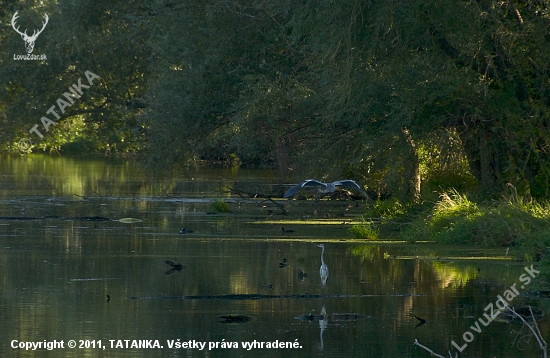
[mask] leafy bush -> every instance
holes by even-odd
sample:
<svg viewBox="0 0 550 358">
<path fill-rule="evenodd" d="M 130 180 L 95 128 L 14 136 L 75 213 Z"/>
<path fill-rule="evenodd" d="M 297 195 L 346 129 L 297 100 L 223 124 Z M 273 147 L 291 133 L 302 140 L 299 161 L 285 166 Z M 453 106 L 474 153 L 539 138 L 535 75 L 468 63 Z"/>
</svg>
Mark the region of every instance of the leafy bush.
<svg viewBox="0 0 550 358">
<path fill-rule="evenodd" d="M 350 231 L 354 236 L 355 238 L 360 239 L 365 239 L 374 240 L 378 239 L 379 234 L 377 229 L 374 225 L 374 223 L 363 220 L 363 223 L 355 224 L 350 227 Z"/>
<path fill-rule="evenodd" d="M 403 215 L 406 211 L 406 207 L 396 198 L 392 197 L 387 200 L 377 200 L 373 206 L 372 210 L 369 212 L 369 216 L 378 217 L 388 219 L 392 219 L 400 215 Z"/>
<path fill-rule="evenodd" d="M 550 246 L 550 206 L 531 202 L 525 203 L 522 199 L 495 201 L 481 206 L 469 200 L 467 196 L 453 190 L 448 193 L 441 194 L 440 199 L 433 208 L 431 214 L 424 218 L 415 220 L 410 227 L 404 234 L 409 240 L 432 239 L 445 243 L 476 244 L 494 246 L 511 246 L 527 244 L 535 256 L 540 249 L 532 250 L 538 247 L 545 247 Z"/>
<path fill-rule="evenodd" d="M 227 204 L 222 200 L 224 199 L 220 199 L 210 204 L 209 207 L 210 211 L 221 212 L 229 212 L 229 208 Z"/>
</svg>

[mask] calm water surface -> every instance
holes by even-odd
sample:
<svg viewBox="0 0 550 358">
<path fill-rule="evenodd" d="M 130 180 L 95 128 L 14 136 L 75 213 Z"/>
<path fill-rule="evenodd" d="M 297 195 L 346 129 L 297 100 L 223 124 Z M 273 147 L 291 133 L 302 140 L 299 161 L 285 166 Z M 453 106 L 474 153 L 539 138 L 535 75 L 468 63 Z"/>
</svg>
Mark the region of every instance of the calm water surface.
<svg viewBox="0 0 550 358">
<path fill-rule="evenodd" d="M 452 348 L 451 341 L 464 345 L 463 333 L 470 330 L 475 338 L 460 355 L 464 357 L 541 357 L 540 351 L 519 323 L 497 319 L 477 333 L 469 328 L 508 287 L 519 280 L 524 264 L 503 260 L 483 260 L 475 257 L 503 255 L 503 250 L 482 251 L 478 249 L 385 241 L 380 243 L 354 241 L 348 231 L 349 223 L 364 211 L 353 202 L 320 202 L 315 208 L 311 202 L 281 201 L 289 215 L 285 216 L 273 203 L 243 199 L 224 190 L 229 187 L 249 192 L 281 195 L 288 186 L 272 172 L 228 169 L 202 169 L 177 178 L 162 180 L 146 177 L 133 162 L 34 156 L 24 157 L 0 157 L 0 356 L 27 357 L 209 357 L 234 356 L 301 357 L 429 357 L 428 353 L 413 345 L 414 339 L 442 354 Z M 65 347 L 69 340 L 100 340 L 105 349 L 69 349 L 29 351 L 11 348 L 12 340 L 24 341 L 65 340 Z M 514 299 L 514 306 L 531 304 L 546 314 L 538 321 L 544 337 L 549 337 L 548 300 L 519 296 Z M 114 340 L 157 340 L 163 349 L 110 348 Z M 297 342 L 298 349 L 244 349 L 241 342 Z M 168 341 L 206 342 L 205 350 L 168 348 Z M 321 264 L 319 243 L 325 243 L 324 259 L 330 271 L 326 287 L 321 284 L 319 269 Z M 211 202 L 224 198 L 231 212 L 212 214 Z M 163 261 L 169 259 L 186 267 L 175 271 Z M 239 314 L 244 322 L 219 317 Z M 420 327 L 413 314 L 428 320 Z M 194 233 L 178 234 L 182 226 Z M 293 233 L 281 233 L 281 225 Z M 207 349 L 218 342 L 218 348 Z"/>
</svg>

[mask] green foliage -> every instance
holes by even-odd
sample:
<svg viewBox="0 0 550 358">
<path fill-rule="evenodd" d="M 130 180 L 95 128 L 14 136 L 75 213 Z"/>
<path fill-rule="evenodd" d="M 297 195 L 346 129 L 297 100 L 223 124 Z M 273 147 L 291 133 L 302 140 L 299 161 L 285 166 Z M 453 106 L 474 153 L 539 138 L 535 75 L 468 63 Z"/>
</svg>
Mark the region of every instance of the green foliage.
<svg viewBox="0 0 550 358">
<path fill-rule="evenodd" d="M 34 50 L 48 55 L 48 62 L 1 60 L 0 77 L 4 86 L 0 91 L 0 142 L 5 150 L 24 137 L 61 95 L 89 69 L 102 79 L 78 98 L 41 140 L 33 140 L 34 150 L 59 151 L 146 152 L 150 167 L 161 169 L 207 161 L 221 161 L 238 165 L 278 167 L 283 173 L 290 169 L 326 177 L 353 177 L 376 189 L 387 188 L 405 203 L 420 174 L 425 192 L 455 188 L 466 191 L 479 184 L 485 191 L 502 192 L 510 182 L 523 194 L 539 198 L 550 196 L 550 153 L 548 69 L 550 61 L 547 30 L 550 25 L 550 13 L 540 2 L 423 0 L 413 2 L 363 1 L 358 0 L 325 2 L 282 0 L 246 0 L 235 4 L 207 0 L 174 2 L 115 2 L 63 1 L 33 1 L 20 13 L 22 22 L 38 24 L 44 11 L 52 18 Z M 0 28 L 0 36 L 8 52 L 19 53 L 23 50 L 21 40 L 8 25 Z M 0 10 L 0 20 L 7 25 L 16 7 Z"/>
<path fill-rule="evenodd" d="M 394 219 L 399 216 L 405 214 L 406 208 L 397 198 L 391 197 L 387 200 L 377 200 L 368 214 L 370 216 L 378 217 L 386 219 Z"/>
<path fill-rule="evenodd" d="M 373 222 L 363 220 L 363 222 L 359 224 L 355 224 L 350 227 L 350 231 L 356 239 L 360 239 L 377 240 L 379 235 L 379 231 L 375 226 Z"/>
<path fill-rule="evenodd" d="M 404 234 L 410 240 L 431 239 L 446 243 L 463 244 L 474 244 L 492 246 L 521 246 L 529 256 L 540 258 L 548 253 L 546 247 L 550 246 L 550 205 L 531 202 L 525 202 L 521 200 L 492 202 L 488 204 L 479 205 L 469 200 L 467 196 L 454 191 L 442 194 L 429 215 L 423 219 L 416 220 Z"/>
<path fill-rule="evenodd" d="M 117 147 L 119 151 L 134 151 L 142 149 L 143 129 L 135 118 L 144 106 L 142 99 L 144 93 L 147 71 L 148 48 L 145 24 L 131 16 L 123 3 L 105 5 L 100 2 L 78 1 L 50 1 L 30 2 L 24 9 L 13 7 L 1 13 L 0 21 L 9 25 L 13 14 L 18 9 L 20 15 L 19 22 L 23 28 L 32 28 L 39 25 L 45 12 L 50 19 L 43 33 L 39 36 L 33 54 L 47 54 L 48 61 L 16 61 L 11 58 L 5 59 L 0 67 L 0 77 L 5 86 L 0 93 L 0 119 L 3 129 L 0 135 L 0 143 L 7 143 L 12 138 L 30 138 L 36 150 L 41 150 L 45 152 L 82 149 L 80 153 L 87 153 L 91 149 L 97 151 L 109 144 Z M 83 85 L 89 85 L 84 74 L 88 70 L 99 76 L 89 88 L 83 88 L 83 93 L 79 98 L 73 97 L 74 103 L 62 110 L 58 108 L 57 99 L 65 99 L 64 93 L 81 78 Z M 7 39 L 7 54 L 24 54 L 22 39 L 9 26 L 3 26 L 0 30 L 0 38 Z M 44 116 L 56 123 L 45 129 L 40 120 Z M 36 125 L 42 134 L 42 138 L 28 131 Z M 59 118 L 47 112 L 54 105 Z M 92 145 L 67 145 L 73 142 L 86 142 Z"/>
<path fill-rule="evenodd" d="M 462 221 L 462 217 L 467 221 L 471 221 L 475 216 L 479 214 L 479 210 L 476 204 L 470 201 L 465 195 L 461 195 L 457 192 L 453 190 L 448 193 L 444 193 L 440 195 L 440 200 L 430 209 L 426 218 L 426 213 L 412 222 L 412 224 L 403 233 L 404 237 L 412 241 L 436 239 L 436 236 L 449 230 L 453 231 L 453 226 Z"/>
<path fill-rule="evenodd" d="M 229 208 L 227 204 L 223 199 L 220 199 L 216 201 L 209 204 L 209 209 L 210 211 L 219 212 L 229 212 Z"/>
<path fill-rule="evenodd" d="M 454 188 L 461 191 L 472 190 L 476 188 L 478 183 L 475 177 L 469 172 L 460 172 L 447 171 L 439 173 L 430 173 L 429 177 L 424 184 L 423 191 L 428 194 L 434 191 L 447 190 Z"/>
<path fill-rule="evenodd" d="M 469 190 L 475 187 L 478 183 L 476 179 L 470 171 L 469 165 L 463 149 L 463 145 L 458 134 L 455 129 L 447 129 L 439 131 L 435 131 L 432 137 L 425 141 L 421 142 L 418 148 L 418 153 L 420 164 L 420 171 L 423 182 L 423 193 L 430 193 L 434 191 L 444 191 L 453 188 L 459 191 Z"/>
</svg>

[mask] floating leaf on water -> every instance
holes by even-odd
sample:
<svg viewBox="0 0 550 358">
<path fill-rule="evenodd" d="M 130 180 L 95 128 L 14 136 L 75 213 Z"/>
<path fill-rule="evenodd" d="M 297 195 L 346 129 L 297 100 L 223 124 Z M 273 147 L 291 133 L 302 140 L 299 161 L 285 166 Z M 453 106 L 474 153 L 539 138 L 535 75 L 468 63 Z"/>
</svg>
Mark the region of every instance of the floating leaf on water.
<svg viewBox="0 0 550 358">
<path fill-rule="evenodd" d="M 133 218 L 123 218 L 118 220 L 114 220 L 112 221 L 116 221 L 124 223 L 136 223 L 141 222 L 144 220 Z"/>
</svg>

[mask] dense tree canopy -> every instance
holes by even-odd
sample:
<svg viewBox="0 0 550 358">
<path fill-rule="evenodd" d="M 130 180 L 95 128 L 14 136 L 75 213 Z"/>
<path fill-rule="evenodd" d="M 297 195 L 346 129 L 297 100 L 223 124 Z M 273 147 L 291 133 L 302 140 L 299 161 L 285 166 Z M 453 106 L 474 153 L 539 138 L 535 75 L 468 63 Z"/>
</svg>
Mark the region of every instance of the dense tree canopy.
<svg viewBox="0 0 550 358">
<path fill-rule="evenodd" d="M 375 188 L 386 187 L 416 201 L 422 184 L 444 179 L 453 185 L 476 180 L 482 188 L 501 190 L 510 182 L 523 192 L 542 197 L 549 195 L 550 162 L 549 109 L 550 14 L 545 1 L 494 0 L 342 1 L 287 0 L 235 1 L 120 1 L 62 0 L 58 2 L 0 2 L 1 39 L 4 45 L 1 51 L 0 136 L 4 150 L 14 149 L 21 138 L 31 137 L 35 150 L 58 150 L 142 152 L 152 166 L 167 168 L 200 160 L 229 161 L 245 165 L 277 167 L 284 174 L 289 168 L 323 176 L 345 175 L 363 180 Z M 85 70 L 101 76 L 40 139 L 28 132 L 73 83 L 84 77 Z M 47 28 L 37 39 L 34 54 L 47 54 L 48 61 L 15 61 L 12 55 L 25 53 L 22 40 L 11 28 L 11 16 L 19 9 L 21 28 L 37 28 L 45 12 L 50 18 Z"/>
</svg>

